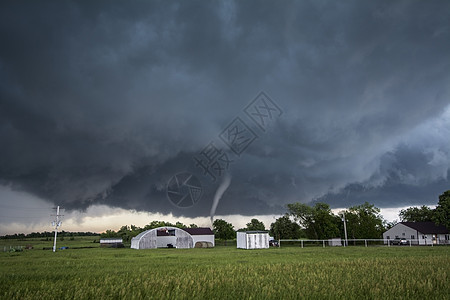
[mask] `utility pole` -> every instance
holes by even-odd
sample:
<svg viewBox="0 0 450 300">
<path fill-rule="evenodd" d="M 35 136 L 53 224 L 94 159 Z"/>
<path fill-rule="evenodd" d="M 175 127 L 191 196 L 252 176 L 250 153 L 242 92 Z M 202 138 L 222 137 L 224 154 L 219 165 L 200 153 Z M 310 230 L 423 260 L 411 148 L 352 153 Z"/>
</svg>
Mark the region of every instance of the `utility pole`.
<svg viewBox="0 0 450 300">
<path fill-rule="evenodd" d="M 344 223 L 344 228 L 345 240 L 344 247 L 347 246 L 347 232 L 346 225 L 345 212 L 342 212 L 342 220 Z"/>
<path fill-rule="evenodd" d="M 56 209 L 56 217 L 55 221 L 52 222 L 52 226 L 56 227 L 55 228 L 55 235 L 54 239 L 53 252 L 57 251 L 56 250 L 56 243 L 57 237 L 58 227 L 60 227 L 62 223 L 60 220 L 60 216 L 64 216 L 62 215 L 60 215 L 60 206 L 57 206 Z"/>
</svg>

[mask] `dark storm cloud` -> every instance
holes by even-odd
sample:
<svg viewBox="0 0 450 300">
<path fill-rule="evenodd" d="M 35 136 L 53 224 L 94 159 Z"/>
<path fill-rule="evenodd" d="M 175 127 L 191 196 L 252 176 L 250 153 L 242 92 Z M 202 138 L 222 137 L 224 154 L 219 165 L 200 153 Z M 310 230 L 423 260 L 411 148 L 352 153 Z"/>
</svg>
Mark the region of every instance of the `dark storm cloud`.
<svg viewBox="0 0 450 300">
<path fill-rule="evenodd" d="M 227 1 L 218 3 L 203 1 L 180 2 L 156 1 L 58 2 L 6 1 L 0 4 L 0 140 L 0 182 L 74 209 L 100 203 L 127 208 L 190 216 L 208 215 L 214 193 L 220 181 L 214 183 L 195 166 L 193 157 L 211 141 L 220 142 L 218 135 L 235 116 L 246 117 L 241 110 L 263 89 L 283 108 L 283 114 L 265 134 L 255 128 L 258 138 L 230 167 L 232 180 L 217 209 L 217 214 L 258 214 L 282 212 L 285 204 L 294 201 L 325 200 L 337 207 L 368 201 L 383 207 L 410 204 L 436 204 L 436 195 L 449 188 L 450 148 L 448 140 L 449 117 L 450 47 L 449 3 L 445 1 L 379 1 L 371 3 L 322 1 L 273 2 Z M 188 169 L 203 181 L 205 191 L 200 203 L 191 208 L 179 209 L 168 203 L 165 190 L 167 182 L 174 174 Z"/>
</svg>

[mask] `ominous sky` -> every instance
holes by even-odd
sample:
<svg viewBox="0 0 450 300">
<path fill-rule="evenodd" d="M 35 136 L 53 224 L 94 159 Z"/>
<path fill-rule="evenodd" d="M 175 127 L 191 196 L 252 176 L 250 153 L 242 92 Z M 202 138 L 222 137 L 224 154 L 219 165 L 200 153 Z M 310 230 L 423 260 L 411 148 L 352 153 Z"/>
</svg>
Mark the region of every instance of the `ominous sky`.
<svg viewBox="0 0 450 300">
<path fill-rule="evenodd" d="M 51 206 L 58 204 L 69 210 L 85 210 L 94 205 L 186 217 L 209 216 L 215 192 L 228 171 L 231 181 L 215 211 L 221 215 L 258 215 L 284 213 L 286 203 L 324 201 L 335 207 L 346 207 L 367 201 L 381 208 L 437 204 L 438 195 L 450 187 L 450 1 L 61 1 L 6 1 L 0 2 L 0 188 L 0 208 L 15 207 L 10 193 L 21 193 Z M 191 174 L 202 191 L 192 206 L 175 205 L 169 201 L 170 178 L 181 173 Z M 8 217 L 24 212 L 11 210 Z M 218 165 L 227 168 L 219 173 Z M 209 168 L 204 170 L 199 159 Z"/>
</svg>

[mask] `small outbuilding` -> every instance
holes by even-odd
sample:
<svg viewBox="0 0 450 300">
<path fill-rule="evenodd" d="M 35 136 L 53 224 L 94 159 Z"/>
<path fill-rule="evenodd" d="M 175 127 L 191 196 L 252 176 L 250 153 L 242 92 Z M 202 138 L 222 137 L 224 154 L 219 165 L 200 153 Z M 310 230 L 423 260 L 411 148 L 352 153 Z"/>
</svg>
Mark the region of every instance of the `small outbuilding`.
<svg viewBox="0 0 450 300">
<path fill-rule="evenodd" d="M 142 232 L 131 240 L 131 249 L 143 249 L 166 248 L 194 248 L 195 245 L 200 242 L 201 246 L 206 245 L 206 247 L 214 247 L 214 234 L 210 228 L 187 228 L 165 227 L 159 227 Z"/>
<path fill-rule="evenodd" d="M 269 248 L 269 235 L 267 231 L 245 231 L 241 232 L 237 232 L 237 248 L 244 249 L 264 249 Z"/>
<path fill-rule="evenodd" d="M 101 239 L 100 240 L 100 247 L 121 248 L 123 248 L 124 247 L 122 238 L 103 238 Z"/>
<path fill-rule="evenodd" d="M 328 240 L 328 245 L 331 246 L 342 246 L 342 242 L 341 238 L 333 238 Z"/>
<path fill-rule="evenodd" d="M 413 245 L 420 245 L 443 244 L 450 244 L 450 237 L 449 230 L 445 226 L 441 225 L 437 225 L 433 222 L 400 222 L 385 232 L 383 234 L 384 243 L 387 244 L 392 240 L 396 238 L 404 238 Z"/>
</svg>

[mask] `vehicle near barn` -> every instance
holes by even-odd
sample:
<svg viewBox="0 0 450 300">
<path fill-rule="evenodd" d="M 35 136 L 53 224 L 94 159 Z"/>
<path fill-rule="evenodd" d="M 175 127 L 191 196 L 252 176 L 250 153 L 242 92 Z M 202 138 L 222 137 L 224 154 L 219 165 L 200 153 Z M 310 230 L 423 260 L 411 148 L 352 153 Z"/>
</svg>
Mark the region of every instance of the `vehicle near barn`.
<svg viewBox="0 0 450 300">
<path fill-rule="evenodd" d="M 408 245 L 408 241 L 404 238 L 396 238 L 390 242 L 392 243 L 390 244 L 395 245 Z"/>
<path fill-rule="evenodd" d="M 273 240 L 269 240 L 269 246 L 272 247 L 279 247 L 279 242 L 277 240 L 271 239 Z"/>
</svg>

